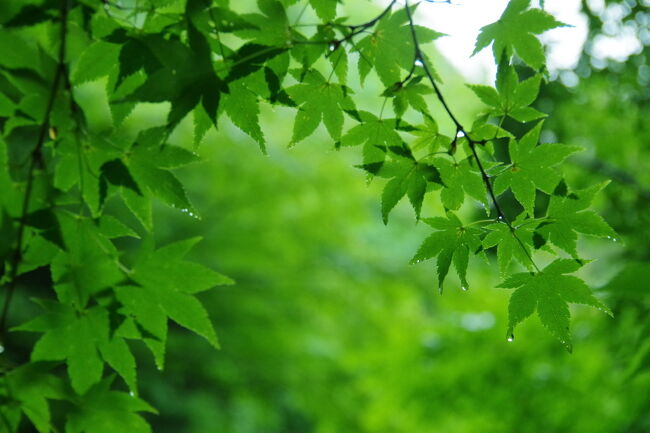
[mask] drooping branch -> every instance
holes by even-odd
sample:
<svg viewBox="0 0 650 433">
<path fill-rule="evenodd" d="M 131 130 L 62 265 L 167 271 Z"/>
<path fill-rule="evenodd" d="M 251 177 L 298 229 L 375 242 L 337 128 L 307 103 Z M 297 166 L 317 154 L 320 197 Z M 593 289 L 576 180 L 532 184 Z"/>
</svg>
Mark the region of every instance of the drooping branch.
<svg viewBox="0 0 650 433">
<path fill-rule="evenodd" d="M 510 232 L 520 246 L 535 269 L 539 272 L 539 268 L 526 248 L 523 242 L 516 233 L 515 228 L 505 214 L 502 209 L 495 193 L 489 176 L 484 168 L 476 149 L 477 145 L 484 145 L 487 140 L 477 140 L 473 139 L 454 114 L 443 95 L 427 63 L 426 58 L 421 50 L 416 33 L 414 21 L 408 0 L 405 0 L 405 8 L 409 23 L 410 30 L 414 47 L 414 59 L 413 66 L 409 74 L 409 78 L 415 69 L 416 63 L 420 64 L 438 99 L 447 114 L 454 124 L 456 129 L 456 133 L 452 143 L 454 146 L 459 136 L 464 136 L 468 142 L 468 145 L 476 162 L 482 178 L 494 207 L 497 214 L 497 221 L 504 223 L 508 226 Z"/>
</svg>

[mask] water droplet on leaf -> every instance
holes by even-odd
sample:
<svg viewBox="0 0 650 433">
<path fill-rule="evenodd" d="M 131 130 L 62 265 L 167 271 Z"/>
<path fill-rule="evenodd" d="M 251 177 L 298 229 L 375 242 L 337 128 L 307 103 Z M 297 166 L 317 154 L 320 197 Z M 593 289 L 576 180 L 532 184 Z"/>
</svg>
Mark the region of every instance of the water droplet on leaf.
<svg viewBox="0 0 650 433">
<path fill-rule="evenodd" d="M 416 65 L 414 66 L 418 66 L 420 67 L 424 66 L 423 62 L 419 59 L 416 59 L 414 63 Z"/>
<path fill-rule="evenodd" d="M 467 291 L 468 289 L 469 288 L 465 286 L 461 286 L 462 291 Z"/>
<path fill-rule="evenodd" d="M 200 217 L 191 210 L 186 208 L 182 208 L 181 211 L 182 212 L 196 219 L 200 219 Z"/>
<path fill-rule="evenodd" d="M 514 334 L 510 334 L 507 338 L 508 343 L 509 342 L 513 342 L 515 337 L 514 338 Z"/>
</svg>

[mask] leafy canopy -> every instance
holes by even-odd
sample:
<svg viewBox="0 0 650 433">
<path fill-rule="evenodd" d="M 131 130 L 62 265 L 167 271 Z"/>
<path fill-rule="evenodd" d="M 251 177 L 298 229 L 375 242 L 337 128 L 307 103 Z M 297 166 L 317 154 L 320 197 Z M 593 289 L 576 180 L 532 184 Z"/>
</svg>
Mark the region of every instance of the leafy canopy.
<svg viewBox="0 0 650 433">
<path fill-rule="evenodd" d="M 39 432 L 64 431 L 68 433 L 147 432 L 151 430 L 140 413 L 154 410 L 137 396 L 137 361 L 130 346 L 142 341 L 151 352 L 158 368 L 163 369 L 169 319 L 219 347 L 217 336 L 199 293 L 234 281 L 208 267 L 185 258 L 199 238 L 181 240 L 162 246 L 155 245 L 154 203 L 160 202 L 196 218 L 200 213 L 175 171 L 200 160 L 195 151 L 209 129 L 222 128 L 227 119 L 266 151 L 267 139 L 260 124 L 261 107 L 270 106 L 291 114 L 292 130 L 289 145 L 299 145 L 323 125 L 336 149 L 361 148 L 359 166 L 372 179 L 385 179 L 380 205 L 383 222 L 406 195 L 417 217 L 433 229 L 415 254 L 413 262 L 435 259 L 440 291 L 453 264 L 462 288 L 469 289 L 468 271 L 473 255 L 489 261 L 494 248 L 503 287 L 515 289 L 510 299 L 508 335 L 534 311 L 553 336 L 571 348 L 568 303 L 581 303 L 608 311 L 579 277 L 568 275 L 582 267 L 576 233 L 605 237 L 616 236 L 605 220 L 587 208 L 602 185 L 574 191 L 563 177 L 561 166 L 579 147 L 540 141 L 545 114 L 532 107 L 544 79 L 544 51 L 537 35 L 563 24 L 525 0 L 512 0 L 498 21 L 483 27 L 476 42 L 475 54 L 491 44 L 498 70 L 495 86 L 469 85 L 488 109 L 467 128 L 455 117 L 454 101 L 440 91 L 440 78 L 422 47 L 444 35 L 414 23 L 415 4 L 400 7 L 395 0 L 366 22 L 339 14 L 344 7 L 335 0 L 258 0 L 253 11 L 222 0 L 141 0 L 135 3 L 75 1 L 46 2 L 6 0 L 0 11 L 0 227 L 5 241 L 0 249 L 4 305 L 0 319 L 0 343 L 16 365 L 5 372 L 8 385 L 2 389 L 3 430 L 15 431 L 28 422 Z M 19 324 L 11 314 L 15 292 L 26 290 L 23 276 L 32 271 L 47 273 L 52 285 L 33 299 L 41 311 Z M 168 103 L 165 125 L 128 126 L 133 114 L 148 103 Z M 97 104 L 83 100 L 84 85 L 101 83 L 102 105 L 111 118 L 108 124 L 98 121 Z M 10 337 L 19 331 L 37 334 L 27 361 Z M 190 126 L 194 142 L 176 146 L 169 141 L 176 128 Z M 446 131 L 431 113 L 439 102 L 456 130 Z M 540 271 L 537 258 L 539 251 L 559 257 Z M 53 399 L 58 412 L 55 417 L 49 410 Z"/>
</svg>

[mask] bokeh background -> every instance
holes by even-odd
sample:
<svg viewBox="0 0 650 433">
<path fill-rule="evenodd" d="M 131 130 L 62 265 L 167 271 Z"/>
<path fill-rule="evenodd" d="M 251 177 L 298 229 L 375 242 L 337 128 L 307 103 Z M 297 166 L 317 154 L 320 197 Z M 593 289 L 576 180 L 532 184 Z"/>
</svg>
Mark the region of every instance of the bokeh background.
<svg viewBox="0 0 650 433">
<path fill-rule="evenodd" d="M 505 340 L 508 292 L 494 288 L 498 279 L 494 267 L 477 259 L 470 262 L 470 291 L 464 292 L 452 277 L 442 296 L 438 294 L 433 263 L 407 264 L 428 230 L 416 221 L 407 203 L 399 203 L 386 227 L 380 220 L 381 180 L 368 181 L 364 173 L 353 166 L 361 161 L 358 149 L 337 151 L 321 131 L 294 148 L 288 148 L 293 112 L 264 106 L 262 120 L 269 144 L 268 156 L 224 118 L 220 131 L 210 131 L 197 149 L 206 160 L 179 172 L 201 219 L 160 206 L 156 210 L 157 245 L 194 236 L 204 237 L 190 257 L 232 277 L 237 282 L 200 295 L 215 324 L 223 349 L 214 352 L 203 340 L 178 328 L 171 328 L 165 371 L 158 371 L 145 347 L 134 346 L 140 362 L 139 381 L 142 396 L 161 412 L 149 418 L 156 432 L 221 433 L 606 432 L 650 432 L 650 117 L 650 10 L 642 0 L 582 2 L 581 11 L 588 24 L 588 36 L 575 70 L 553 72 L 537 103 L 539 109 L 552 114 L 546 123 L 545 140 L 582 145 L 586 151 L 564 164 L 572 185 L 579 188 L 607 179 L 613 180 L 594 205 L 621 236 L 616 240 L 581 239 L 580 253 L 594 260 L 581 273 L 615 312 L 615 319 L 586 307 L 573 307 L 574 354 L 569 354 L 532 317 L 521 326 L 513 343 Z M 483 108 L 463 85 L 461 74 L 432 51 L 450 103 L 466 122 Z M 78 87 L 76 93 L 90 115 L 91 127 L 100 130 L 111 123 L 100 81 Z M 603 59 L 592 51 L 596 39 L 632 31 L 640 47 L 622 59 Z M 128 135 L 165 122 L 166 104 L 141 104 L 122 125 Z M 175 144 L 194 148 L 191 119 L 186 119 L 169 139 Z M 381 90 L 370 83 L 361 99 L 371 108 Z M 426 202 L 422 213 L 428 217 L 441 211 L 433 202 Z M 465 209 L 470 218 L 481 209 Z"/>
</svg>

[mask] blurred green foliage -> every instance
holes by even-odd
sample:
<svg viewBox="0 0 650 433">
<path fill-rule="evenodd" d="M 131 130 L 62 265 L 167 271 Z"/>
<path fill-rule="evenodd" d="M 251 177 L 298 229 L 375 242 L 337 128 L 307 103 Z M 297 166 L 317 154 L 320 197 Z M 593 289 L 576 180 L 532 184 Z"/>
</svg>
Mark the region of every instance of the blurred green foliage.
<svg viewBox="0 0 650 433">
<path fill-rule="evenodd" d="M 281 433 L 532 432 L 650 432 L 650 179 L 650 96 L 641 72 L 647 65 L 647 48 L 624 64 L 611 64 L 599 70 L 589 66 L 576 86 L 566 88 L 559 80 L 542 87 L 541 107 L 554 114 L 546 125 L 560 142 L 585 146 L 587 153 L 565 165 L 572 181 L 581 187 L 612 179 L 596 207 L 621 236 L 620 241 L 582 240 L 578 247 L 597 259 L 579 274 L 595 286 L 614 311 L 614 319 L 584 307 L 572 307 L 575 351 L 568 355 L 534 319 L 523 323 L 514 343 L 505 340 L 507 292 L 496 287 L 495 273 L 488 264 L 476 260 L 471 268 L 472 293 L 461 292 L 458 280 L 440 297 L 434 289 L 435 273 L 431 264 L 406 265 L 427 230 L 414 222 L 411 208 L 401 202 L 387 227 L 381 224 L 380 185 L 367 182 L 353 155 L 331 149 L 331 142 L 321 134 L 290 150 L 285 147 L 291 137 L 288 116 L 281 110 L 261 115 L 269 145 L 269 156 L 263 155 L 255 143 L 230 125 L 208 133 L 200 150 L 206 160 L 179 171 L 200 219 L 159 207 L 154 211 L 158 245 L 198 235 L 205 238 L 190 255 L 193 260 L 217 268 L 237 282 L 200 295 L 216 326 L 222 349 L 216 353 L 203 339 L 171 327 L 165 372 L 156 370 L 153 361 L 140 363 L 139 384 L 142 394 L 161 414 L 146 416 L 157 432 Z M 99 130 L 110 115 L 95 82 L 79 87 L 78 100 L 88 102 L 89 123 Z M 165 120 L 165 103 L 138 108 L 124 123 L 129 135 Z M 183 146 L 192 141 L 191 126 L 183 121 L 170 140 Z M 17 304 L 17 317 L 28 317 L 32 308 L 21 295 Z M 467 97 L 462 113 L 479 111 L 478 101 Z M 135 348 L 139 359 L 151 357 L 143 345 Z M 38 292 L 39 275 L 27 282 Z"/>
<path fill-rule="evenodd" d="M 180 332 L 172 332 L 165 373 L 150 369 L 141 374 L 143 396 L 162 412 L 151 419 L 157 432 L 221 432 L 476 432 L 643 432 L 649 428 L 648 303 L 647 227 L 627 220 L 632 212 L 647 219 L 637 186 L 644 184 L 642 135 L 623 148 L 637 157 L 625 158 L 616 142 L 588 132 L 619 121 L 605 105 L 597 112 L 598 99 L 611 95 L 606 84 L 590 78 L 582 81 L 587 90 L 563 88 L 558 82 L 546 87 L 545 96 L 562 113 L 551 127 L 563 142 L 587 145 L 580 136 L 610 144 L 610 153 L 598 146 L 603 159 L 634 177 L 637 187 L 614 180 L 597 206 L 621 235 L 620 242 L 594 240 L 578 245 L 599 258 L 580 275 L 599 287 L 616 314 L 615 320 L 583 307 L 575 307 L 575 351 L 571 356 L 559 347 L 536 321 L 527 321 L 512 344 L 504 340 L 506 292 L 494 287 L 494 273 L 484 264 L 474 263 L 471 294 L 453 289 L 440 296 L 432 289 L 436 274 L 430 265 L 405 266 L 425 229 L 414 224 L 407 204 L 401 204 L 391 225 L 381 225 L 377 184 L 365 185 L 365 175 L 352 167 L 352 154 L 328 151 L 327 139 L 288 149 L 281 145 L 288 135 L 280 113 L 266 113 L 265 124 L 270 133 L 270 156 L 264 156 L 234 129 L 207 137 L 203 151 L 209 162 L 186 171 L 184 177 L 204 218 L 198 221 L 160 209 L 158 225 L 164 242 L 199 234 L 206 238 L 197 248 L 194 259 L 218 267 L 238 282 L 203 296 L 219 331 L 223 349 L 216 354 L 199 339 Z M 589 172 L 580 159 L 571 166 L 572 180 L 586 186 L 609 175 Z M 642 106 L 619 101 L 620 107 L 639 117 Z M 620 128 L 643 131 L 642 125 L 624 123 Z M 592 118 L 592 124 L 574 120 L 579 115 Z M 186 140 L 180 131 L 173 139 Z M 575 106 L 581 99 L 588 108 Z"/>
</svg>

